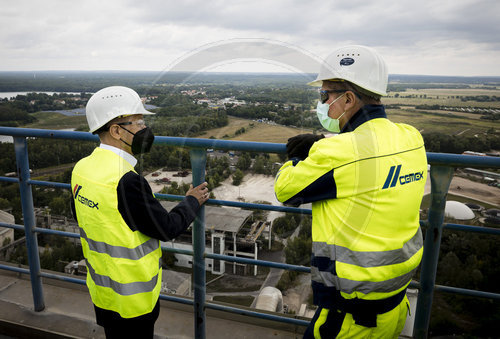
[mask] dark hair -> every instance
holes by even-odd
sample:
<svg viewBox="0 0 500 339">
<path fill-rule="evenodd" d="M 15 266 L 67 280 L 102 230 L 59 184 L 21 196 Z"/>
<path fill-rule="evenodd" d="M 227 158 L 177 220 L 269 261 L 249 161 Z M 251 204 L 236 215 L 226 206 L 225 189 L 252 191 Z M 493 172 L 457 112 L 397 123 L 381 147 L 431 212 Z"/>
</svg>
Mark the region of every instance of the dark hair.
<svg viewBox="0 0 500 339">
<path fill-rule="evenodd" d="M 102 133 L 109 131 L 110 126 L 115 123 L 119 122 L 123 121 L 122 120 L 125 116 L 121 115 L 123 116 L 119 116 L 111 120 L 95 131 L 91 134 L 96 134 L 100 135 Z"/>
<path fill-rule="evenodd" d="M 106 124 L 93 132 L 91 133 L 95 135 L 95 134 L 100 135 L 100 134 L 108 131 L 109 130 L 109 126 L 107 122 Z"/>
</svg>

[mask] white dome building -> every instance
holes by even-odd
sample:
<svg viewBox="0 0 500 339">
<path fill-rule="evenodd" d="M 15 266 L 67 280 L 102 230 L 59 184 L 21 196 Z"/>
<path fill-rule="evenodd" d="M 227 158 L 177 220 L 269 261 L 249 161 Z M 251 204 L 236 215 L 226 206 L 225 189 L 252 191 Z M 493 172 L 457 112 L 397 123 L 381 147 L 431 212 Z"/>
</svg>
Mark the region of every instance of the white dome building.
<svg viewBox="0 0 500 339">
<path fill-rule="evenodd" d="M 466 205 L 463 203 L 456 201 L 447 201 L 446 203 L 445 212 L 445 216 L 459 220 L 469 220 L 474 218 L 475 216 L 474 212 Z"/>
</svg>

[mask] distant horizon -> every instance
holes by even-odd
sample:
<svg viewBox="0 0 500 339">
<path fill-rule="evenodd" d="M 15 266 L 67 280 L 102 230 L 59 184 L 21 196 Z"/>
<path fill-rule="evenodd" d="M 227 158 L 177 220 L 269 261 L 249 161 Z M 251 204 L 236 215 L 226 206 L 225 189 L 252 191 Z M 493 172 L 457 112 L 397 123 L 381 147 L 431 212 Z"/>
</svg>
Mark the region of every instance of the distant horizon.
<svg viewBox="0 0 500 339">
<path fill-rule="evenodd" d="M 295 76 L 308 75 L 315 76 L 317 73 L 283 72 L 257 71 L 212 71 L 208 70 L 204 71 L 166 71 L 144 70 L 114 70 L 110 69 L 106 70 L 78 70 L 73 70 L 0 70 L 0 74 L 31 73 L 69 73 L 115 73 L 113 74 L 125 73 L 162 74 L 162 73 L 166 74 L 170 73 L 175 74 L 205 74 L 216 75 L 218 74 L 223 75 L 297 75 Z M 389 73 L 389 77 L 405 76 L 414 77 L 428 77 L 451 78 L 500 78 L 500 75 L 446 75 L 424 74 L 402 73 Z"/>
</svg>

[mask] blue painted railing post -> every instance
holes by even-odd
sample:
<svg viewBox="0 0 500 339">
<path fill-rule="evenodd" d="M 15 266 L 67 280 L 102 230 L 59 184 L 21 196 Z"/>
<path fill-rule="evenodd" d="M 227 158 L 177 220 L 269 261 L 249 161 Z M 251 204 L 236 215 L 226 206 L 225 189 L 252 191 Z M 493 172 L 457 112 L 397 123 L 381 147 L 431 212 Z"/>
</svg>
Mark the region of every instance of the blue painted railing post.
<svg viewBox="0 0 500 339">
<path fill-rule="evenodd" d="M 454 173 L 454 167 L 437 166 L 433 165 L 430 170 L 431 188 L 431 202 L 428 215 L 428 227 L 425 234 L 424 249 L 421 268 L 420 279 L 421 288 L 418 297 L 415 319 L 414 334 L 414 338 L 427 338 L 431 314 L 431 310 L 439 255 L 447 193 Z"/>
<path fill-rule="evenodd" d="M 27 183 L 30 179 L 30 173 L 28 157 L 27 141 L 25 137 L 14 137 L 14 145 L 16 157 L 17 169 L 19 180 L 20 194 L 24 223 L 29 266 L 32 290 L 34 302 L 34 310 L 38 312 L 45 308 L 41 278 L 40 273 L 41 272 L 38 248 L 37 237 L 35 231 L 36 224 L 35 219 L 33 199 L 31 186 Z"/>
<path fill-rule="evenodd" d="M 205 209 L 202 205 L 195 220 L 192 232 L 193 236 L 193 263 L 194 297 L 194 316 L 195 338 L 202 339 L 206 337 L 205 330 L 206 317 L 205 314 L 205 293 L 206 283 L 205 260 L 204 256 L 205 250 Z M 190 152 L 192 171 L 192 179 L 194 187 L 205 181 L 206 153 L 206 149 L 192 149 Z"/>
</svg>

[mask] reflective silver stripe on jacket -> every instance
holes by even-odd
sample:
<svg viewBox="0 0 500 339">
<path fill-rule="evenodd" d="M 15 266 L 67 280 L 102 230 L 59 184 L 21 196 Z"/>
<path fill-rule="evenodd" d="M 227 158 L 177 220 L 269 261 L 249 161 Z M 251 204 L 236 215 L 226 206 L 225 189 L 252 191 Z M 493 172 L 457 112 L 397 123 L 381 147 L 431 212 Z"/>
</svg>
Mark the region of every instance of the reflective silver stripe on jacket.
<svg viewBox="0 0 500 339">
<path fill-rule="evenodd" d="M 96 252 L 101 253 L 105 253 L 109 255 L 114 258 L 123 258 L 133 260 L 138 260 L 159 248 L 159 241 L 156 239 L 151 239 L 138 246 L 134 248 L 129 248 L 121 246 L 115 246 L 108 244 L 104 242 L 96 241 L 88 238 L 84 230 L 80 227 L 80 233 L 81 237 L 87 241 L 90 250 Z"/>
<path fill-rule="evenodd" d="M 103 275 L 97 274 L 94 269 L 89 263 L 87 259 L 86 261 L 87 269 L 92 279 L 96 285 L 103 287 L 109 287 L 116 293 L 123 296 L 127 296 L 136 294 L 141 293 L 152 292 L 154 289 L 158 281 L 158 274 L 155 275 L 150 281 L 144 282 L 120 283 L 111 279 L 110 277 Z"/>
<path fill-rule="evenodd" d="M 334 287 L 342 292 L 349 294 L 356 292 L 360 292 L 366 294 L 373 292 L 387 293 L 392 292 L 406 285 L 410 281 L 418 267 L 403 275 L 388 280 L 375 282 L 373 281 L 356 281 L 338 277 L 330 272 L 320 271 L 315 267 L 311 267 L 311 279 L 324 285 L 327 287 Z"/>
<path fill-rule="evenodd" d="M 316 257 L 327 257 L 333 260 L 348 264 L 364 267 L 373 267 L 398 264 L 406 261 L 418 252 L 423 247 L 422 233 L 420 227 L 415 235 L 399 249 L 383 251 L 354 251 L 342 246 L 328 244 L 325 242 L 313 242 L 312 246 L 312 251 Z"/>
</svg>

